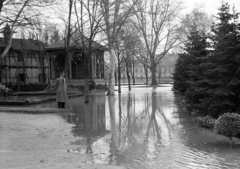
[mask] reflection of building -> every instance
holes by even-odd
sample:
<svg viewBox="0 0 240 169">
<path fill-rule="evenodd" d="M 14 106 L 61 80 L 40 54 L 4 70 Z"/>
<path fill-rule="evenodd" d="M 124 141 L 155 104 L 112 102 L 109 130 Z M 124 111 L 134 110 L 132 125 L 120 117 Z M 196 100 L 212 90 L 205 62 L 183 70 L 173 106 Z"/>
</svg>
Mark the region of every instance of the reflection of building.
<svg viewBox="0 0 240 169">
<path fill-rule="evenodd" d="M 92 50 L 91 48 L 92 53 L 90 58 L 87 58 L 90 56 L 85 56 L 83 50 L 89 50 L 87 49 L 89 42 L 89 40 L 85 37 L 81 37 L 76 33 L 71 36 L 70 41 L 70 48 L 69 53 L 70 57 L 68 65 L 69 65 L 69 71 L 68 73 L 69 77 L 68 84 L 76 85 L 77 86 L 82 85 L 84 84 L 84 80 L 86 76 L 86 66 L 88 66 L 89 70 L 89 74 L 90 78 L 94 80 L 96 84 L 105 84 L 104 75 L 104 53 L 107 49 L 105 47 L 98 43 L 94 41 L 92 43 Z M 64 65 L 65 63 L 66 40 L 61 40 L 45 48 L 51 61 L 51 75 L 50 73 L 51 78 L 55 79 L 57 75 L 55 73 L 60 71 Z"/>
<path fill-rule="evenodd" d="M 89 104 L 84 104 L 83 100 L 79 100 L 84 98 L 79 98 L 76 100 L 72 100 L 72 104 L 73 114 L 68 116 L 68 122 L 75 124 L 74 129 L 74 133 L 77 135 L 86 135 L 97 136 L 104 135 L 109 132 L 107 132 L 105 122 L 106 124 L 105 113 L 105 99 L 106 101 L 105 95 L 100 95 L 102 96 L 90 96 L 89 100 Z"/>
<path fill-rule="evenodd" d="M 161 61 L 157 67 L 156 74 L 156 79 L 158 83 L 165 83 L 172 82 L 172 73 L 174 72 L 176 61 L 178 57 L 178 55 L 176 54 L 167 54 Z M 140 83 L 141 84 L 146 83 L 146 77 L 144 67 L 142 63 L 138 61 L 135 61 L 134 64 L 134 72 L 135 82 L 136 84 Z M 148 82 L 151 83 L 151 72 L 149 68 L 148 69 Z M 122 77 L 122 83 L 127 83 L 127 78 L 125 74 Z M 132 78 L 131 81 L 132 83 Z"/>
<path fill-rule="evenodd" d="M 46 78 L 49 74 L 49 64 L 48 59 L 44 58 L 43 51 L 44 46 L 42 42 L 36 40 L 28 39 L 17 39 L 13 38 L 11 47 L 9 51 L 6 56 L 0 64 L 1 69 L 0 74 L 0 82 L 8 85 L 11 84 L 13 85 L 19 82 L 23 84 L 36 83 L 47 83 L 48 78 Z M 4 38 L 0 38 L 0 53 L 2 54 L 8 42 L 9 38 L 10 27 L 7 25 L 4 29 L 2 33 L 4 34 Z"/>
</svg>

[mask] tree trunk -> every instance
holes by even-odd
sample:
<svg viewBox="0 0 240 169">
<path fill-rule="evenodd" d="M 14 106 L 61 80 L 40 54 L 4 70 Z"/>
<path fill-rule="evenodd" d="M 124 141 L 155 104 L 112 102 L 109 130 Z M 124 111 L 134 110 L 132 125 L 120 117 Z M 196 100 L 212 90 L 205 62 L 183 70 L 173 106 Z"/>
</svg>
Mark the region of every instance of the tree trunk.
<svg viewBox="0 0 240 169">
<path fill-rule="evenodd" d="M 84 55 L 85 59 L 85 80 L 84 95 L 84 103 L 89 103 L 89 85 L 90 69 L 90 63 L 91 65 L 90 58 L 90 54 L 86 55 Z"/>
<path fill-rule="evenodd" d="M 70 41 L 70 37 L 71 29 L 70 31 L 71 27 L 71 18 L 72 8 L 73 0 L 69 0 L 69 12 L 68 21 L 67 34 L 66 49 L 65 62 L 64 71 L 67 78 L 69 77 L 69 60 L 70 56 L 69 55 Z"/>
<path fill-rule="evenodd" d="M 87 76 L 85 79 L 84 95 L 84 103 L 89 103 L 89 79 Z"/>
<path fill-rule="evenodd" d="M 159 84 L 161 80 L 162 71 L 161 73 L 161 66 L 159 69 Z"/>
<path fill-rule="evenodd" d="M 145 73 L 146 81 L 146 85 L 148 85 L 148 68 L 144 65 L 143 64 Z"/>
<path fill-rule="evenodd" d="M 109 109 L 110 117 L 111 133 L 111 137 L 110 148 L 109 153 L 110 151 L 111 155 L 109 159 L 109 164 L 111 164 L 116 160 L 114 159 L 117 148 L 117 132 L 116 123 L 115 106 L 115 97 L 111 96 L 108 96 Z"/>
<path fill-rule="evenodd" d="M 115 82 L 115 86 L 119 85 L 118 84 L 118 80 L 117 71 L 114 71 Z"/>
<path fill-rule="evenodd" d="M 114 52 L 110 46 L 109 45 L 110 52 L 109 50 L 110 58 L 110 73 L 109 77 L 108 90 L 108 95 L 114 95 L 114 79 L 115 81 L 114 76 L 115 60 L 115 56 Z"/>
<path fill-rule="evenodd" d="M 133 85 L 135 85 L 135 80 L 134 73 L 131 73 L 132 78 L 133 82 Z"/>
<path fill-rule="evenodd" d="M 146 85 L 148 85 L 148 74 L 146 74 Z"/>
<path fill-rule="evenodd" d="M 128 68 L 126 69 L 127 79 L 128 79 L 128 88 L 129 88 L 129 90 L 131 90 L 131 79 L 130 79 L 130 73 L 129 73 L 129 69 Z M 128 67 L 128 66 L 127 66 Z"/>
<path fill-rule="evenodd" d="M 120 63 L 118 60 L 118 93 L 121 93 L 121 72 Z"/>
<path fill-rule="evenodd" d="M 157 85 L 156 74 L 156 66 L 157 65 L 153 64 L 151 65 L 152 79 L 151 85 Z"/>
<path fill-rule="evenodd" d="M 135 67 L 134 60 L 133 60 L 132 64 L 133 70 L 132 68 L 132 73 L 133 85 L 135 85 Z"/>
</svg>

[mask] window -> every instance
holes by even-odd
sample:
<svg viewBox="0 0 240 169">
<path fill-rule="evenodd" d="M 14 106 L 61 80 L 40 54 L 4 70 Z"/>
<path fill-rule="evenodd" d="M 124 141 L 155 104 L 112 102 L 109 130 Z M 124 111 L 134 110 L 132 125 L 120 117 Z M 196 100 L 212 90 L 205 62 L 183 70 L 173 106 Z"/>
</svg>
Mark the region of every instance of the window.
<svg viewBox="0 0 240 169">
<path fill-rule="evenodd" d="M 40 65 L 41 64 L 45 63 L 44 62 L 44 58 L 43 54 L 40 53 L 38 57 Z"/>
<path fill-rule="evenodd" d="M 17 57 L 18 55 L 18 62 L 23 62 L 24 60 L 23 53 L 19 52 L 18 51 Z"/>
<path fill-rule="evenodd" d="M 26 75 L 22 73 L 18 74 L 18 81 L 21 82 L 25 82 L 26 78 Z"/>
<path fill-rule="evenodd" d="M 45 80 L 46 82 L 46 78 L 45 74 L 41 73 L 41 75 L 40 73 L 38 79 L 39 77 L 39 83 L 44 83 Z"/>
</svg>

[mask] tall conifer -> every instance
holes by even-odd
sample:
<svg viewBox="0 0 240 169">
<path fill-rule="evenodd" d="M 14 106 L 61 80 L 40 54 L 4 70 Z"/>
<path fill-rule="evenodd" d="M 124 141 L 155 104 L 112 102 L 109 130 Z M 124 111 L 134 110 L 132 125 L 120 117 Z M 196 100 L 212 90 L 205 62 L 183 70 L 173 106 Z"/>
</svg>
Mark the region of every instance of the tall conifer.
<svg viewBox="0 0 240 169">
<path fill-rule="evenodd" d="M 230 7 L 228 3 L 223 3 L 221 7 L 219 8 L 219 12 L 216 17 L 219 21 L 219 23 L 214 24 L 212 28 L 212 34 L 210 37 L 212 44 L 213 53 L 208 59 L 207 68 L 205 72 L 206 78 L 203 80 L 207 85 L 205 89 L 206 93 L 208 96 L 203 99 L 201 106 L 207 110 L 209 116 L 217 117 L 223 113 L 236 111 L 239 109 L 240 101 L 239 97 L 240 91 L 240 73 L 239 69 L 240 65 L 240 57 L 239 53 L 240 49 L 239 32 L 239 25 L 237 22 L 238 14 L 234 13 L 230 13 Z"/>
<path fill-rule="evenodd" d="M 181 91 L 185 95 L 187 90 L 190 98 L 185 98 L 190 101 L 190 100 L 194 101 L 192 99 L 196 100 L 200 99 L 196 95 L 197 89 L 193 89 L 194 86 L 196 86 L 195 84 L 198 80 L 202 78 L 202 74 L 200 68 L 199 70 L 199 65 L 201 64 L 203 56 L 204 57 L 206 57 L 207 53 L 206 47 L 207 47 L 206 37 L 204 35 L 205 33 L 199 31 L 197 27 L 194 23 L 191 27 L 190 35 L 188 37 L 188 41 L 185 45 L 184 49 L 184 53 L 179 55 L 179 59 L 177 61 L 175 71 L 173 75 L 174 83 L 174 89 Z M 190 87 L 192 91 L 192 92 L 196 92 L 194 93 L 190 92 Z"/>
</svg>

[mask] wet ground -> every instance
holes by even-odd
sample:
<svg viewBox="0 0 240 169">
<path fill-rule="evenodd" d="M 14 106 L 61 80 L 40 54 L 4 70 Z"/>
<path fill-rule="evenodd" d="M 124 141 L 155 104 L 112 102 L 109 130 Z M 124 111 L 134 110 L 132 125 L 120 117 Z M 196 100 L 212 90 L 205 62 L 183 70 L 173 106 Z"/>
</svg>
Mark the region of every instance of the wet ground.
<svg viewBox="0 0 240 169">
<path fill-rule="evenodd" d="M 174 168 L 205 169 L 239 168 L 240 164 L 240 143 L 238 139 L 233 139 L 233 144 L 231 147 L 228 139 L 224 137 L 216 135 L 208 130 L 200 128 L 194 123 L 192 118 L 186 111 L 179 100 L 172 91 L 170 85 L 162 85 L 156 88 L 140 86 L 133 87 L 131 92 L 128 92 L 127 88 L 123 87 L 122 94 L 114 96 L 108 96 L 100 95 L 93 97 L 91 95 L 89 104 L 83 104 L 83 97 L 71 99 L 68 105 L 68 109 L 71 109 L 72 113 L 38 114 L 39 115 L 8 113 L 0 112 L 0 168 L 52 168 L 88 168 L 107 167 L 120 166 L 131 169 L 167 169 Z M 39 107 L 56 107 L 56 103 L 47 103 L 49 104 L 36 105 Z"/>
</svg>

